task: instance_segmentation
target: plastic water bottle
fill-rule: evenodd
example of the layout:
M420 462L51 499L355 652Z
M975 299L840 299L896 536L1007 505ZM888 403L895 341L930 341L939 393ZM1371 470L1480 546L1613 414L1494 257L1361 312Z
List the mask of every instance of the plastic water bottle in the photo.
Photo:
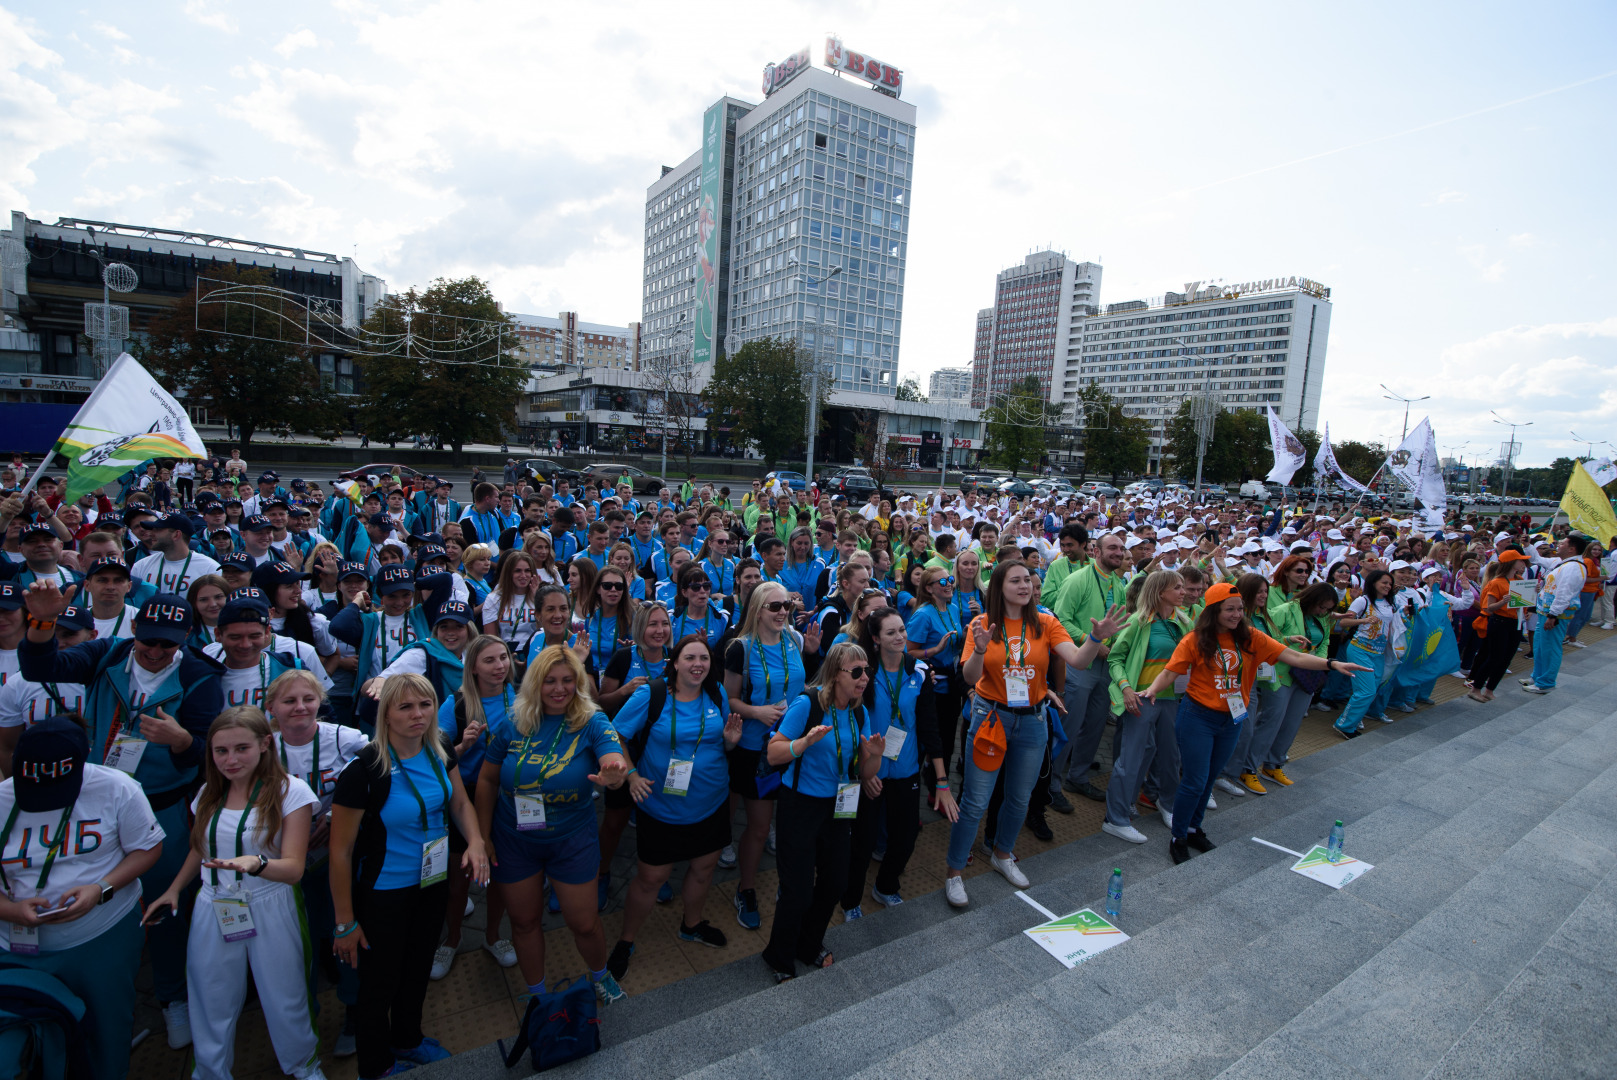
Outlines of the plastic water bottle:
M1119 917L1121 904L1123 886L1122 869L1114 868L1108 884L1106 906L1106 913L1109 918Z
M1344 828L1342 820L1337 820L1330 833L1327 843L1327 860L1333 864L1339 862L1343 855L1344 839Z

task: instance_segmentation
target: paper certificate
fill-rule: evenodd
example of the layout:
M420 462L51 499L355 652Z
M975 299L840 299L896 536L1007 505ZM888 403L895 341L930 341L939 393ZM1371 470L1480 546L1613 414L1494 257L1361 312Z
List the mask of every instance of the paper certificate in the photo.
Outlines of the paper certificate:
M1037 925L1023 932L1069 969L1110 948L1129 940L1129 936L1090 909L1082 909L1072 914Z

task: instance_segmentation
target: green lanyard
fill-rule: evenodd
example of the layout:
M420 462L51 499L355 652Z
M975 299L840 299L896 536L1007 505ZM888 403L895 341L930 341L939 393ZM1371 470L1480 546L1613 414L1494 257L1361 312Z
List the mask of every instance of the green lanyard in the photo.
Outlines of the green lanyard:
M549 748L541 758L539 767L541 792L546 771L556 761L555 754L562 736L566 731L566 722L563 718ZM513 779L513 792L520 791L522 787L521 777L523 765L527 762L527 752L532 736L524 736Z
M1096 565L1092 564L1090 567L1094 573L1097 581L1097 587L1105 589L1105 596L1106 598L1105 607L1108 612L1115 606L1115 592L1116 584L1108 585L1104 584L1101 573Z
M48 846L41 874L36 885L36 894L43 891L57 855L65 850L69 820L75 804L70 804L64 810L59 822L55 841ZM15 803L0 835L0 855L4 852L21 807ZM4 861L0 859L0 884L3 884L8 896L13 888L5 872Z
M312 755L313 754L312 771L309 775L308 783L318 797L322 792L319 780L320 770L320 732L317 725L315 732ZM284 734L280 746L280 759L284 767L290 770Z
M830 711L831 719L831 725L837 748L837 767L839 776L843 773L842 758L842 741L840 735L840 719L835 708ZM854 739L855 747L853 755L846 770L847 776L851 779L858 762L859 752L856 729L853 724L854 707L850 706L848 712L850 724L850 732Z
M670 695L670 753L671 759L677 751L677 738L678 702L677 697ZM696 704L700 720L699 734L691 756L694 760L705 735L705 730L707 714L703 702L703 695L699 689ZM651 721L648 717L648 726Z
M709 623L711 615L711 610L704 613L701 632L704 639L708 636L707 627ZM680 624L682 628L688 624L689 620L688 613L682 613L680 617ZM675 640L684 635L675 634Z
M400 651L389 658L387 648L389 633L386 624L387 616L384 615L381 630L381 647L383 658L383 668L387 667L403 653L407 647L415 641L412 630L409 611L403 614L399 634Z
M900 705L900 695L904 681L904 673L901 665L900 670L896 673L897 677L889 681L885 669L881 671L883 683L889 694L892 721L896 722L895 725L903 729Z
M596 614L595 633L592 637L592 643L598 651L602 639L601 632L603 624L604 613L598 610ZM619 626L619 616L613 616L614 624L614 631L612 637L612 647L606 651L608 656L616 649L617 639L617 630Z
M387 749L391 760L420 807L423 836L430 830L425 802L391 745ZM453 792L436 754L426 750L424 744L422 750L430 759L435 775L443 790L444 805L442 809L444 821L444 828L447 833L448 826L448 806Z
M768 705L774 703L767 699L772 698L772 682L767 647L758 641L758 645L762 652L761 663L763 667L765 676L766 700L762 704ZM789 687L790 675L787 652L789 637L783 632L780 644L783 679L783 696Z
M177 594L182 592L184 582L194 555L194 551L188 554L188 555L177 578L171 591ZM162 580L162 565L160 565L158 570L159 584Z
M1021 665L1025 663L1028 654L1027 645L1027 624L1026 611L1021 621L1021 633L1018 652L1014 659L1016 664ZM1010 645L1010 639L1007 631L1005 635L1005 659L1004 668L1007 672L1013 661Z
M109 639L116 639L129 609L127 605L122 606L117 620L108 636Z
M242 855L242 843L246 825L264 783L260 780L255 782L238 822L235 841L235 857ZM217 826L224 808L224 802L222 798L213 815L208 828L209 852L211 860L218 861ZM216 889L219 885L219 878L217 868L212 868L212 884ZM236 873L236 879L239 883L244 876L239 869Z

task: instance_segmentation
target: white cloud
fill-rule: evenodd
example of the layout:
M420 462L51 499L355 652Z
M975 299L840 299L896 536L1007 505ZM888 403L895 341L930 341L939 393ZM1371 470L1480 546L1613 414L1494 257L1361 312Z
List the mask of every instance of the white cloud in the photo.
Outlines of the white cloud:
M1465 192L1454 190L1446 190L1437 195L1432 201L1420 204L1426 207L1464 202L1468 196Z
M1538 236L1530 232L1523 232L1509 236L1509 243L1512 248L1526 248L1536 246L1539 242Z
M185 0L184 13L198 24L232 34L238 32L239 27L235 19L227 12L219 9L213 0Z
M1506 266L1502 260L1496 259L1490 261L1486 246L1478 244L1462 246L1458 250L1478 273L1483 281L1489 283L1496 283L1502 280L1505 274Z
M292 33L288 34L274 47L274 51L284 58L290 58L292 54L300 48L314 48L320 46L320 40L314 32L307 28L302 28Z
M112 40L119 41L126 41L130 39L128 34L116 27L103 21L97 21L91 24L91 29Z

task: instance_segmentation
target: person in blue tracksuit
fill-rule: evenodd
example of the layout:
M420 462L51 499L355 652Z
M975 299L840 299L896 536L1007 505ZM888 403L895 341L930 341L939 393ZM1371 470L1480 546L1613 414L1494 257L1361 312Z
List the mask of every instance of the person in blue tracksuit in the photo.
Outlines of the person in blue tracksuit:
M78 683L86 687L85 717L90 737L90 761L130 774L141 785L161 827L167 836L182 837L188 833L186 801L197 780L209 725L222 709L221 665L186 647L193 611L183 598L163 593L143 605L134 619L134 638L98 639L59 652L55 635L55 621L70 604L52 579L31 584L26 599L30 626L17 651L20 670L30 681ZM154 992L163 1009L170 1047L188 1046L191 1038L185 974L188 931L183 918L169 917L149 928ZM186 858L185 844L166 845L162 857L142 875L142 892L153 897L163 894Z

